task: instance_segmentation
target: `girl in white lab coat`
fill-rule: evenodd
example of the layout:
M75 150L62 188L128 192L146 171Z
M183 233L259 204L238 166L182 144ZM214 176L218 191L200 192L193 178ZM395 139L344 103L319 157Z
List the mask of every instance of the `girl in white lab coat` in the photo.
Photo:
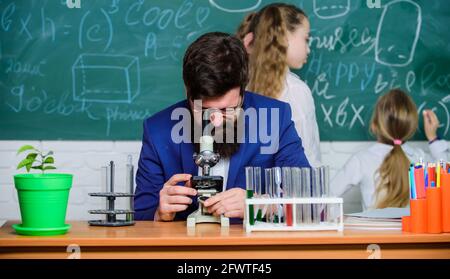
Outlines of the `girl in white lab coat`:
M296 6L282 3L274 3L266 6L256 13L248 15L241 24L236 35L244 42L249 54L249 82L247 90L284 101L290 104L292 111L292 120L301 139L305 154L311 166L316 167L321 165L321 159L319 131L316 118L314 101L309 87L296 75L289 69L300 69L307 62L307 58L310 51L308 41L309 41L310 23L305 13Z
M421 159L432 161L443 159L447 160L448 152L447 142L438 138L436 134L439 122L435 114L430 110L424 111L424 129L429 142L428 146L431 152L431 158L422 150L409 145L406 141L414 135L418 125L418 116L416 106L411 98L401 90L395 89L380 97L376 105L371 122L371 132L377 137L377 142L368 148L353 155L331 181L330 187L333 196L341 196L353 186L359 186L361 190L363 210L390 207L406 207L409 203L409 191L408 170L411 162L417 162Z

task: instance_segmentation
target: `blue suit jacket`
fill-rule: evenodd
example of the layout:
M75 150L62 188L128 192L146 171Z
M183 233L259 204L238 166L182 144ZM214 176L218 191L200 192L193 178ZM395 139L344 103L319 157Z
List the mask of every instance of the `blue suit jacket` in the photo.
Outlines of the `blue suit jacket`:
M252 93L246 91L244 95L243 109L255 108L256 110L266 108L267 117L258 117L258 123L249 124L246 117L245 126L245 142L241 143L238 152L231 156L226 189L237 187L245 188L245 174L244 167L249 166L259 166L263 169L276 166L309 167L301 142L291 118L291 110L288 104L277 100ZM145 120L144 124L143 141L136 178L135 215L136 220L152 220L159 204L159 193L166 181L175 174L184 173L197 175L198 168L193 161L194 145L190 143L174 143L171 137L172 129L180 120L171 120L172 112L177 108L188 108L188 101L184 100L160 112ZM278 108L279 113L278 132L279 138L275 139L279 142L277 151L272 154L262 154L260 148L271 145L258 137L256 143L250 143L249 136L253 135L255 127L265 127L263 133L271 135L271 108ZM198 208L197 200L193 198L193 203L184 211L176 214L175 220L185 220L189 214Z

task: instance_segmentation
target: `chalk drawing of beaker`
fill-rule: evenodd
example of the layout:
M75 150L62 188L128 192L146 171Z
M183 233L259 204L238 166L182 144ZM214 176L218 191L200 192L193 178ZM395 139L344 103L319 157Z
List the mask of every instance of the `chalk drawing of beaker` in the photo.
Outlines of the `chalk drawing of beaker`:
M422 20L421 9L419 5L409 0L396 0L385 5L379 23L377 30L375 46L375 61L383 65L402 67L409 65L413 60L415 51L420 34Z
M253 11L259 7L262 1L263 0L260 0L252 1L256 3L254 3L244 6L246 7L234 8L228 6L233 6L233 4L237 4L233 1L225 1L213 0L209 0L210 5L222 11L230 13L240 13ZM248 1L247 0L246 4L250 2Z
M313 3L313 10L316 16L321 19L331 19L341 17L347 15L350 10L350 0L314 0Z

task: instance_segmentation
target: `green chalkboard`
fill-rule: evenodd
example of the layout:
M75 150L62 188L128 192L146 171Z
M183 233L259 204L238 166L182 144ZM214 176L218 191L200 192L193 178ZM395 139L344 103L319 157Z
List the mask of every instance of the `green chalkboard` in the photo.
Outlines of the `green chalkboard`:
M126 0L90 1L70 1L73 5L69 8L65 0L43 1L22 1L2 0L0 6L0 139L67 139L90 140L132 140L141 138L143 120L158 111L184 98L181 62L186 47L200 35L210 31L234 32L246 13L259 9L271 1L186 0L130 1ZM441 120L440 134L445 137L449 136L450 70L450 5L447 0L380 0L298 0L289 2L303 8L309 16L312 28L310 61L297 73L307 82L313 93L320 130L321 140L369 140L368 125L373 105L380 94L393 87L399 87L410 91L419 108L434 108ZM425 139L420 129L414 138Z

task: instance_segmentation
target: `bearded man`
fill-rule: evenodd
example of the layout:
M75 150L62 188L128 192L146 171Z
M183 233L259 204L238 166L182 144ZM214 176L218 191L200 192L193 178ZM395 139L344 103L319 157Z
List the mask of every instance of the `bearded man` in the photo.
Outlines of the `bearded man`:
M201 169L194 164L193 153L199 151L199 137L207 133L214 137L214 151L220 154L221 158L218 164L211 169L211 175L218 175L224 178L223 191L203 202L209 213L217 216L222 215L231 218L243 218L245 205L245 166L258 166L262 168L281 167L309 167L301 142L294 125L290 107L287 103L245 91L248 78L248 59L246 50L240 40L231 35L218 32L211 32L203 35L189 46L183 60L183 78L186 91L186 99L159 112L145 120L142 146L136 178L135 213L136 220L148 220L163 221L186 220L187 216L198 208L197 192L190 183L191 176L201 175ZM211 126L205 127L201 124L206 114ZM180 120L180 115L190 118ZM179 134L180 129L185 131L184 135Z

